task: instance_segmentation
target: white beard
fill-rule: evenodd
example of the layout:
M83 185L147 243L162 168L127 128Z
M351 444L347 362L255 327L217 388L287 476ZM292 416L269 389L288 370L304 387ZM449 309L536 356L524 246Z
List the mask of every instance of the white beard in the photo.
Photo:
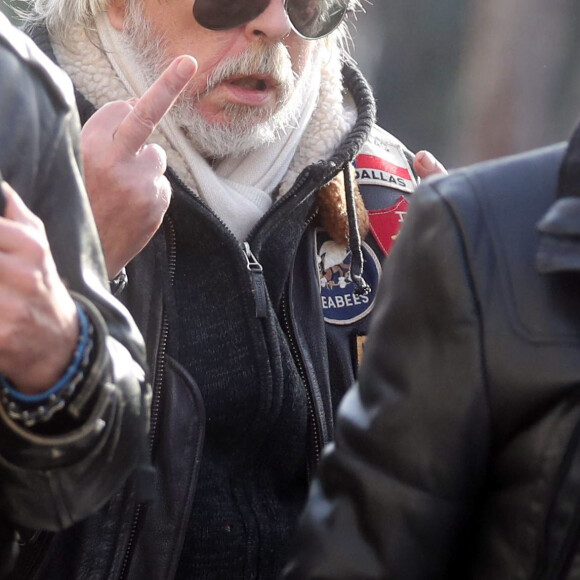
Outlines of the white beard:
M225 59L216 68L209 79L207 89L196 95L184 92L168 114L174 122L184 130L195 149L206 158L220 159L231 156L241 156L276 141L287 131L295 127L303 105L308 80L316 59L313 54L318 52L314 46L299 77L294 74L290 57L286 48L282 43L267 45L256 43L241 55ZM223 109L225 121L217 122L207 122L196 108L200 99L223 80L233 76L248 76L255 74L266 74L273 78L278 88L278 100L272 107L256 107L227 103ZM140 2L131 2L126 16L123 36L128 49L150 83L157 79L170 62L165 53L163 40L155 36L148 21L143 14Z

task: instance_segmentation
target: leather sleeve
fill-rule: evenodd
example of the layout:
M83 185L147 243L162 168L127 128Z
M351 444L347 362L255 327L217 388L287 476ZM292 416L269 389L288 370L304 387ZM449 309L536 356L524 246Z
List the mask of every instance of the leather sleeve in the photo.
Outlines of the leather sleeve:
M70 100L66 101L60 88L55 89L35 62L33 52L24 61L4 46L0 46L0 76L3 80L0 98L0 170L31 209L43 220L59 274L75 298L83 303L95 330L94 362L70 407L58 414L41 430L16 425L0 407L0 514L18 526L56 530L78 521L102 506L143 459L149 415L150 388L145 378L144 348L140 334L124 308L108 292L102 253L82 181L78 139L79 120L69 104L73 102L70 85Z
M489 407L487 398L478 301L466 257L466 244L460 224L437 190L441 180L418 189L395 248L387 261L357 385L350 389L339 408L335 443L326 448L302 518L294 554L285 572L286 579L450 579L461 566L460 559L469 557L461 547L471 533L467 523L474 513L489 454Z

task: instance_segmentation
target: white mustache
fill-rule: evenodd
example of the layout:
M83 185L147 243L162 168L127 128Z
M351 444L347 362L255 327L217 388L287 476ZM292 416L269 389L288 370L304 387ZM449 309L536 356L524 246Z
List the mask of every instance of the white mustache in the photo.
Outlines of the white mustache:
M208 92L224 81L232 77L260 75L269 76L277 86L284 88L285 92L291 89L297 81L293 72L290 57L285 47L280 44L268 46L258 45L250 48L241 55L226 58L217 65L208 79L206 89L199 94L199 97Z

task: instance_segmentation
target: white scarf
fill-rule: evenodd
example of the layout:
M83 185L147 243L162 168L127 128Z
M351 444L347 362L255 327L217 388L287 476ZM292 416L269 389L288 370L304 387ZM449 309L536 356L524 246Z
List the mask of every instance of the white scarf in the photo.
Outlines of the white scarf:
M307 73L306 89L301 97L304 103L296 126L292 128L277 142L240 157L229 157L212 168L202 156L193 148L184 131L171 120L168 114L150 140L162 146L167 151L169 164L192 190L201 197L229 228L240 241L245 239L252 228L272 204L272 193L282 181L281 195L288 190L298 173L307 165L331 154L354 122L354 112L343 108L339 51L324 51L325 62L321 68L317 63ZM80 28L74 31L70 44L66 47L53 41L57 60L69 73L80 92L98 107L113 99L126 99L143 94L147 87L145 77L130 60L121 34L110 25L107 15L103 13L96 18L96 30L105 52L99 51Z

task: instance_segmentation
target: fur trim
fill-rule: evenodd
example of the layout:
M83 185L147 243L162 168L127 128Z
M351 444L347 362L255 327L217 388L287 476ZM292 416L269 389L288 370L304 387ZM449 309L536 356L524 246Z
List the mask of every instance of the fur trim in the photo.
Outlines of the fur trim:
M346 201L346 195L343 171L342 171L318 191L318 195L321 224L334 241L340 244L347 245L349 240L349 228ZM362 240L367 235L369 228L369 217L357 184L353 166L349 164L355 196L355 203L358 221L358 227Z

